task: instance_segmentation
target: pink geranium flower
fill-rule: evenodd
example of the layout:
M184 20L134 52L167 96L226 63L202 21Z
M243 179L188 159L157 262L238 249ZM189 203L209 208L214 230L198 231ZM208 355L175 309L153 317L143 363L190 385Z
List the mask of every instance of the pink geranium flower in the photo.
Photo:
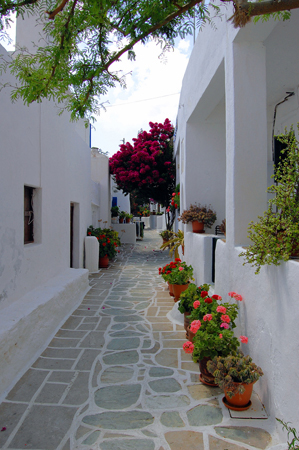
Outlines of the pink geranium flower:
M248 337L244 336L241 335L239 338L241 342L242 343L243 343L247 344L248 342Z
M194 309L196 309L200 306L200 302L197 300L195 301L194 301L193 305Z
M188 341L183 344L183 349L185 353L193 353L194 349L194 346L192 342L190 341Z
M236 293L232 291L233 292L229 292L228 295L231 297L235 297L233 296L237 294Z
M221 328L228 329L229 327L229 325L228 324L223 322L220 326Z
M223 306L218 306L216 309L217 312L224 314L226 313L226 308Z
M243 300L243 297L239 294L236 294L232 297L236 300L241 301Z
M221 340L223 337L223 336L220 332L219 337Z
M203 318L204 321L211 321L213 317L212 314L206 314Z
M185 269L183 267L179 267L179 271L183 271Z
M201 324L200 320L195 320L191 323L190 330L194 335L198 331L201 326Z
M230 323L231 320L229 316L227 315L222 315L221 318L222 322Z

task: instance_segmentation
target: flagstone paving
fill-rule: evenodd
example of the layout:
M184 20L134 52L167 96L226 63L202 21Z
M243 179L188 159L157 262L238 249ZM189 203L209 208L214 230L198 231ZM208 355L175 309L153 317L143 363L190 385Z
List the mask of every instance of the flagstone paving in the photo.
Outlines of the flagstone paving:
M53 338L45 350L10 392L0 406L0 448L10 450L32 449L41 450L179 450L190 448L194 450L249 450L269 448L277 443L271 434L271 426L268 420L233 419L221 401L223 394L219 388L211 388L200 383L198 365L192 362L191 357L183 352L182 346L186 339L183 327L167 317L174 304L158 271L158 267L169 262L169 255L159 250L160 238L157 232L147 230L143 241L138 242L135 246L125 245L121 247L121 252L110 266L90 276L90 289L82 303L71 315Z

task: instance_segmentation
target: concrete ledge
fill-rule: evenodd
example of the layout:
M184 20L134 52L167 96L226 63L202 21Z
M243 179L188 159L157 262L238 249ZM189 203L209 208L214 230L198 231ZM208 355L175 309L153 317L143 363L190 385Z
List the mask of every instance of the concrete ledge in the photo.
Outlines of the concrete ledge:
M0 322L0 400L5 395L46 346L53 336L73 310L81 303L84 296L90 288L88 280L88 269L69 269L60 275L51 279L46 283L30 292L1 311Z
M128 224L124 223L122 224L111 224L112 229L118 232L121 243L135 244L136 242L136 227L135 223L130 223Z

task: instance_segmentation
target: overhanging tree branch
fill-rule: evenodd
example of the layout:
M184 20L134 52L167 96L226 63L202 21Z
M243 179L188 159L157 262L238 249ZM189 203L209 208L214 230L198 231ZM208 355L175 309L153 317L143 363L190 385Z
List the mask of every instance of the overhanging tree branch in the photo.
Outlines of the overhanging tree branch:
M235 27L242 27L246 25L251 19L251 17L258 16L280 12L299 8L299 0L275 0L256 2L250 2L246 1L233 1L235 12L231 19Z

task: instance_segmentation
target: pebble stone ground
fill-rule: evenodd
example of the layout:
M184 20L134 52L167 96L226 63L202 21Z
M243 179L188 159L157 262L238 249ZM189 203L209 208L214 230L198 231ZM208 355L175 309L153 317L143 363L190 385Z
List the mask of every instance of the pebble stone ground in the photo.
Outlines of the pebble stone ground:
M90 275L90 289L80 306L72 313L44 351L10 392L0 406L0 449L74 450L181 450L189 448L196 450L249 450L270 448L274 444L267 420L232 419L221 400L223 395L219 389L207 387L200 383L198 365L192 362L191 357L183 352L182 345L186 341L183 326L169 320L166 315L173 309L173 301L169 295L164 282L158 274L158 268L170 260L168 253L158 250L161 240L157 232L146 230L144 240L138 242L135 246L125 245L109 268Z

